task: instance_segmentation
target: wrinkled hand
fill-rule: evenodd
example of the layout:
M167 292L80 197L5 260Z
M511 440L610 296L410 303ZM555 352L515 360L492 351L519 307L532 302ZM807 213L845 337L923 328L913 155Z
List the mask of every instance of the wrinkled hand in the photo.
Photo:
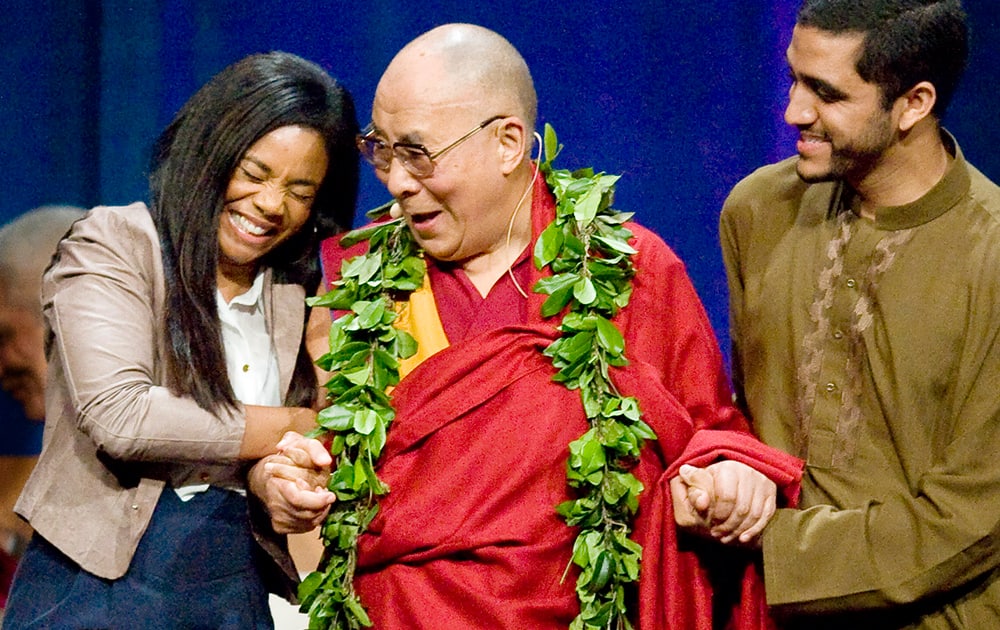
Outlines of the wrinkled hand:
M759 535L775 512L777 488L773 482L761 473L740 462L724 460L702 468L686 465L682 466L677 477L671 479L670 484L676 522L678 526L711 536L723 543L738 541L743 544L757 544Z
M271 518L272 526L277 533L286 534L310 531L322 523L336 499L335 495L325 488L333 459L322 443L293 432L288 432L277 445L278 453L265 457L254 465L249 474L249 488L264 504Z
M688 465L682 465L678 471L678 475L670 480L670 486L675 522L679 527L707 535L711 524L710 508L714 502L714 478L707 470Z

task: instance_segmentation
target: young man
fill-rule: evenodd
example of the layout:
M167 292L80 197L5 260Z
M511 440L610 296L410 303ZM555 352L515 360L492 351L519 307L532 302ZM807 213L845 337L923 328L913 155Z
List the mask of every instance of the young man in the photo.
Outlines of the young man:
M762 535L767 598L793 627L996 628L1000 603L1000 464L995 456L1000 447L1000 189L965 161L956 141L939 124L964 68L967 44L965 16L958 0L805 0L787 52L791 83L785 120L800 130L796 157L762 168L733 189L721 216L721 237L731 290L734 373L739 398L763 440L807 460L800 511L779 510Z

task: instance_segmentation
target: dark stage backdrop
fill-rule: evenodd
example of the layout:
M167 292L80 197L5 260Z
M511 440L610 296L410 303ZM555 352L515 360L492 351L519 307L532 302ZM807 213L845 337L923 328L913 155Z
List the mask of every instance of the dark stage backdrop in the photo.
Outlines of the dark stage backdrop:
M659 233L685 260L724 349L728 346L725 283L717 241L717 213L729 188L758 165L785 157L794 151L793 141L781 118L787 86L784 54L798 0L575 0L571 2L431 0L248 1L159 0L155 1L5 0L0 25L4 50L0 104L4 133L0 151L0 223L42 203L117 204L145 198L145 166L151 142L185 100L215 72L246 54L280 48L319 62L354 93L362 125L367 122L377 78L395 52L416 35L443 22L474 22L501 32L522 52L533 72L540 101L540 125L551 122L566 148L556 164L565 167L591 166L621 175L616 205ZM993 0L967 0L973 31L973 58L963 88L946 121L972 162L1000 182L1000 130L994 101L1000 73L995 57L1000 43L1000 6ZM39 428L22 422L13 429L2 428L9 452L37 449ZM370 172L364 171L358 215L388 198ZM8 402L0 414L16 415Z

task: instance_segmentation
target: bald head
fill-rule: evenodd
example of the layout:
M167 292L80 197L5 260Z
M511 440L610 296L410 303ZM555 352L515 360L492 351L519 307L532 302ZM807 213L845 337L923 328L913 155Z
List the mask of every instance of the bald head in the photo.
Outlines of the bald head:
M395 56L380 79L372 106L372 134L384 147L392 147L393 157L376 169L376 175L399 204L400 211L424 252L433 259L459 263L483 296L528 244L531 236L531 211L518 212L533 184L535 171L530 159L537 104L533 84L525 61L507 40L486 28L467 24L451 24L433 29L412 41ZM422 152L430 161L418 173L409 165L409 154Z
M9 307L28 310L40 316L39 295L42 275L56 249L58 241L67 233L73 222L82 217L84 213L82 209L70 206L43 206L23 214L0 230L0 297Z
M408 44L395 56L380 80L376 95L410 84L415 76L434 76L435 83L425 82L423 94L431 106L435 100L448 103L465 102L484 112L520 117L529 130L534 128L537 114L537 97L528 67L521 55L506 39L491 30L473 24L447 24L428 31Z

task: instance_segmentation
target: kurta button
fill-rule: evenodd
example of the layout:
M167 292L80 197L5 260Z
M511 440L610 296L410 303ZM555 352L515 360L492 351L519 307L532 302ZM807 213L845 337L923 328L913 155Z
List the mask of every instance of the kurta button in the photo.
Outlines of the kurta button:
M250 368L249 364L244 364L242 367L242 371L245 373L249 371Z
M826 384L825 388L827 392L834 392L836 389L836 384L832 382Z
M856 283L854 279L847 279L846 283L847 287L852 288L856 287Z
M844 335L843 334L840 330L836 330L838 331L834 331L833 335L834 339L838 340L842 339Z
M132 504L131 507L132 510L138 510L139 508L140 507L136 504Z

